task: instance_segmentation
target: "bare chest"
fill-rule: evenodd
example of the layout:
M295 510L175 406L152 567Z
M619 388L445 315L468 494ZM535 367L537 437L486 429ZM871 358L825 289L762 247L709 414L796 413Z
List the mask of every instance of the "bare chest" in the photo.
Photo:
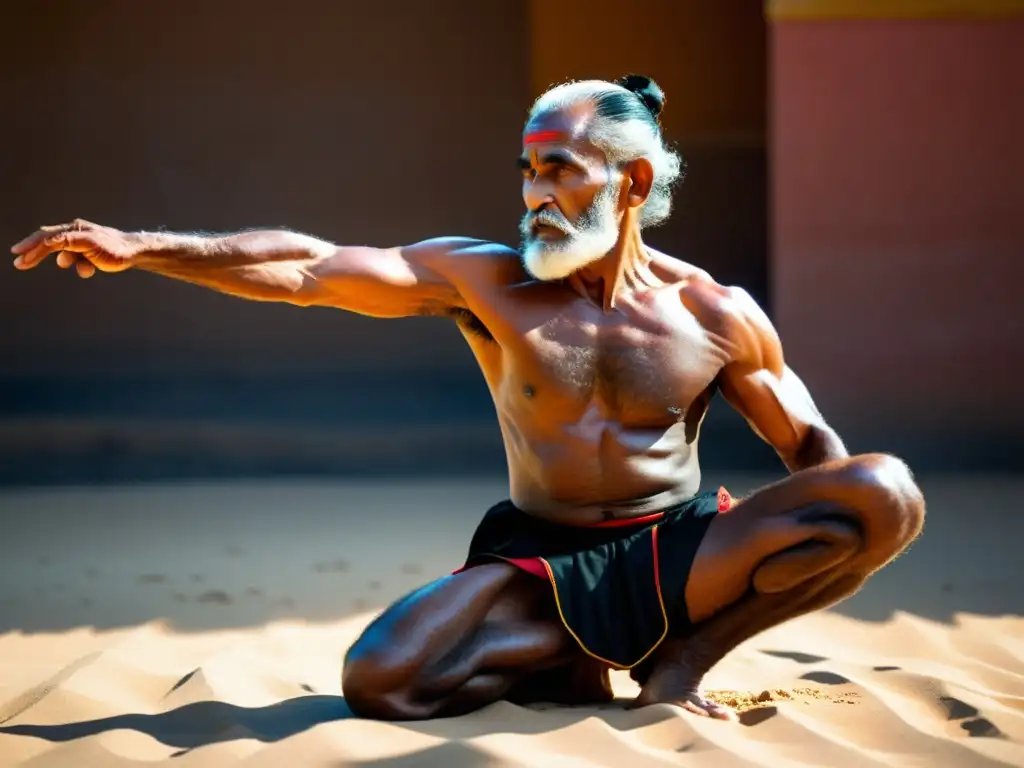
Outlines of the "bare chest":
M680 418L709 387L720 369L720 358L697 321L685 311L650 311L596 317L556 316L524 333L506 373L505 386L557 417L570 419L586 410L595 410L605 417L623 422L660 423Z

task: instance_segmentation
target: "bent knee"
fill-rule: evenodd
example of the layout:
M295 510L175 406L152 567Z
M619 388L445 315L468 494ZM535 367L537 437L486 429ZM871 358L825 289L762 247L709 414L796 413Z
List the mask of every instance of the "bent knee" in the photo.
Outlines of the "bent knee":
M925 514L925 501L922 493L906 463L893 455L877 453L858 456L852 461L857 484L863 492L864 505L860 509L867 527L868 543L887 559L903 550L919 535L923 527Z
M390 720L408 719L408 697L401 680L400 671L392 664L380 659L350 654L345 660L342 672L342 693L348 706L356 716L369 719Z

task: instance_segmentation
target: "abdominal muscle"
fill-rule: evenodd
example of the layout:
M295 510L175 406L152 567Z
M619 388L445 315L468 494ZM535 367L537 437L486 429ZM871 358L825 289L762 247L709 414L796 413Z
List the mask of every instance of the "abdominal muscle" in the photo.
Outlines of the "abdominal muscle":
M529 434L502 419L502 425L509 465L511 501L522 510L553 522L569 524L586 524L615 519L627 519L659 511L693 497L699 491L700 473L694 444L686 445L681 424L652 428L628 428L613 422L586 425L574 424L550 425L539 433Z

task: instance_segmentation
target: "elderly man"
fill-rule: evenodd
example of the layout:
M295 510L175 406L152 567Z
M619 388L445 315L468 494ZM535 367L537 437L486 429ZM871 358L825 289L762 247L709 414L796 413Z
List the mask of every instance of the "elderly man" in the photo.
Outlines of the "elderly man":
M334 307L375 317L446 316L455 322L473 351L493 397L508 457L510 495L483 514L462 567L395 602L370 624L346 655L343 691L355 714L382 719L415 719L464 713L498 700L586 703L610 699L609 669L629 669L642 688L635 705L668 701L705 716L729 718L733 713L705 698L699 685L706 672L737 644L782 621L837 603L908 546L923 528L924 500L905 464L886 454L850 456L784 357L774 326L744 290L719 284L705 271L647 247L641 232L667 218L681 161L663 142L658 118L665 96L651 79L633 75L619 80L574 82L553 88L536 100L523 132L520 166L525 207L520 249L453 236L395 248L345 247L289 231L251 231L224 237L123 231L80 221L43 228L14 247L16 268L33 269L50 254L83 277L137 268L249 299ZM780 455L791 474L739 501L720 488L701 493L696 442L713 393L719 392Z

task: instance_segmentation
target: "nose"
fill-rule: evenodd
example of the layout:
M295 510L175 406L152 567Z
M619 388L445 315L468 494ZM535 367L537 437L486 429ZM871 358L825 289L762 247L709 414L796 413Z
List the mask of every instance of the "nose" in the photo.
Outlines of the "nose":
M552 191L550 185L544 181L540 180L533 180L525 179L523 183L523 199L527 210L535 212L538 211L545 206L554 202Z

